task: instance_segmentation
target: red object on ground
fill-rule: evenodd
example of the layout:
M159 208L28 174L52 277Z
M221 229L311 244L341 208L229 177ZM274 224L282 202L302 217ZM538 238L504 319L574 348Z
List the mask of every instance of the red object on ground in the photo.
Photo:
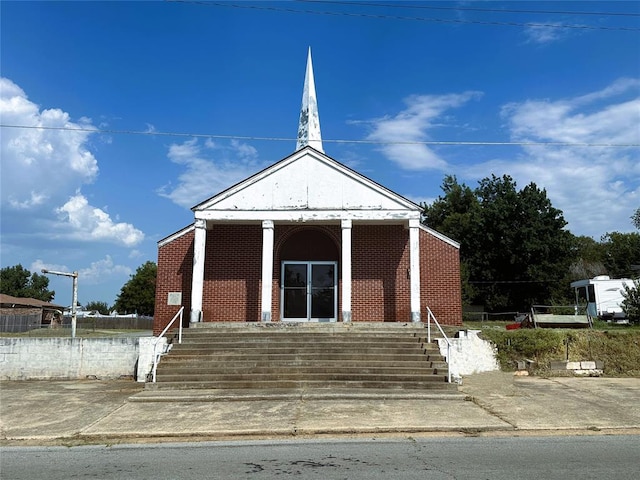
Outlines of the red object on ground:
M507 330L512 330L521 328L521 324L519 323L515 323L511 324L507 324L506 327Z

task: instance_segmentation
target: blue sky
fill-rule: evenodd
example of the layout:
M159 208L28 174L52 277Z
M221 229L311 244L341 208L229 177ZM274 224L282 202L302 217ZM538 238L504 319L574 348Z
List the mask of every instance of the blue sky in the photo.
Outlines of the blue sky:
M79 272L79 300L113 302L125 282L145 260L157 261L157 241L193 222L190 207L294 152L307 52L311 45L325 153L414 202L437 199L444 176L451 173L473 188L486 176L510 174L522 188L531 181L546 190L554 206L563 211L571 233L599 238L608 231L634 231L629 218L640 204L640 2L371 2L367 5L343 2L1 2L1 26L1 251L1 267L19 264L37 273L42 268ZM67 278L51 277L56 303L70 304L72 282ZM510 145L471 145L465 142L502 142ZM464 142L456 145L433 145L437 141ZM582 146L551 145L547 143L578 143ZM513 145L521 141L548 145Z

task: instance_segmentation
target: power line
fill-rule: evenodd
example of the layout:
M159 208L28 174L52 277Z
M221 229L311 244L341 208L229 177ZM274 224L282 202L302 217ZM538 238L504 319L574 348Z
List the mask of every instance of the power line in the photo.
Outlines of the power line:
M640 31L640 27L619 27L567 24L537 23L525 23L501 21L489 21L435 18L381 14L329 11L306 10L272 6L211 2L200 0L165 0L171 3L184 3L217 7L222 7L282 12L304 14L369 18L419 21L452 24L470 24L494 26L502 26L525 27L542 28L592 30L627 31Z
M483 281L479 281L471 280L466 283L473 284L521 284L544 283L556 283L552 280L507 280L499 281L501 280Z
M350 144L389 145L416 145L439 146L553 146L576 147L604 147L627 148L640 147L640 143L619 144L605 143L571 142L538 142L522 141L500 142L478 141L387 141L365 140L323 139L323 143ZM48 130L95 133L100 134L115 134L161 136L220 139L232 140L275 141L295 142L298 138L286 137L271 137L210 134L179 132L141 131L131 130L117 130L82 127L73 128L69 127L37 126L4 124L0 124L1 128Z
M418 9L434 10L463 11L485 12L496 13L515 13L538 14L575 15L619 16L640 16L640 13L630 12L605 12L583 11L564 11L542 10L495 9L458 6L449 7L428 5L404 4L373 3L363 2L352 2L333 0L293 0L302 3L332 4L356 6L367 6L391 8Z

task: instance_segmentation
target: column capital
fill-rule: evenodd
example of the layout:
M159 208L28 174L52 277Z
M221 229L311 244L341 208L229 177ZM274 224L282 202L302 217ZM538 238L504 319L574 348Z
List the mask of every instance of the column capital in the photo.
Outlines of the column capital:
M271 220L263 220L262 223L262 228L265 229L273 229L274 227L274 222Z
M350 219L342 219L341 222L341 228L344 229L351 229L352 227L352 220Z
M418 228L420 225L420 220L418 219L409 219L408 224L409 228Z
M195 228L204 229L206 229L206 220L200 218L196 218L194 224L195 224Z

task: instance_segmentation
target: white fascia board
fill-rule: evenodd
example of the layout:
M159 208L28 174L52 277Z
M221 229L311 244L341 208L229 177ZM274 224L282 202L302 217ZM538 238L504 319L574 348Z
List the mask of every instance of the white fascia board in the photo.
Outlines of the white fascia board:
M416 211L417 210L422 212L422 208L413 202L390 190L365 176L360 174L325 155L319 155L317 152L314 156L321 161L355 181L365 185L381 195L388 198L401 205L408 210Z
M433 236L458 249L460 249L460 244L452 239L426 226L421 224L420 228L428 233Z
M195 229L195 224L192 224L162 239L158 241L157 246L161 247L169 243L191 231Z
M195 218L210 221L261 221L266 219L279 222L300 222L353 220L354 221L390 221L409 220L419 218L421 212L402 210L289 210L273 210L227 211L204 210L195 212Z
M285 167L299 158L308 151L312 152L315 150L306 147L301 150L296 152L288 157L272 165L234 185L205 201L193 207L192 210L197 212L209 208L223 200L231 196L253 184L258 182L264 178Z

